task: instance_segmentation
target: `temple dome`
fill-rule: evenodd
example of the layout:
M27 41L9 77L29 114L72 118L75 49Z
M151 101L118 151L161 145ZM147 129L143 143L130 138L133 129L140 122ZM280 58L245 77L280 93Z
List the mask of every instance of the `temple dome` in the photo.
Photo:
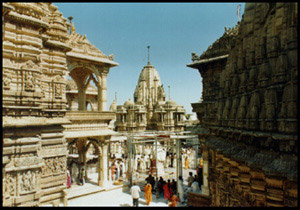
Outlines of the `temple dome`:
M125 108L132 106L136 105L135 104L133 101L132 102L130 98L124 103L124 107L127 107Z
M177 106L176 102L170 99L170 100L165 103L165 105L173 106Z

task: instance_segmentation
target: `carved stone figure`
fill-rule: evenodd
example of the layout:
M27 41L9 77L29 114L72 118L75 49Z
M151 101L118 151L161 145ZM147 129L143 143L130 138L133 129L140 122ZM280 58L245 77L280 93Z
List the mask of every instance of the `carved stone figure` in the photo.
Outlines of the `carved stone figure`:
M36 179L35 181L35 176L34 172L30 171L32 170L27 170L27 171L22 173L21 176L21 180L20 187L21 191L31 191L36 188L34 187L36 186L35 183Z
M192 58L193 63L194 62L199 60L200 59L198 55L195 53L193 53L191 54Z
M12 79L11 75L7 74L5 75L3 75L3 89L5 90L9 90L10 88L10 86Z
M35 82L36 82L33 76L31 71L29 71L26 73L25 80L25 91L35 91Z
M3 185L4 189L3 192L3 196L4 198L8 198L15 195L16 191L16 182L15 175L14 175L11 173L5 173L3 181Z
M55 98L61 98L62 97L61 84L57 83L55 83L54 86Z

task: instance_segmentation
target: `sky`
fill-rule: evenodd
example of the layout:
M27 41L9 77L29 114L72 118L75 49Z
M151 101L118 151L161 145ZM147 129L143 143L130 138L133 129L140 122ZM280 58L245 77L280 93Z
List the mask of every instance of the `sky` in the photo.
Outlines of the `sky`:
M191 53L194 52L200 55L215 41L222 36L225 30L224 27L230 28L235 26L238 22L237 7L241 3L240 18L244 12L245 3L234 2L230 3L130 3L58 3L54 3L65 18L73 15L73 22L77 33L85 35L89 41L99 49L106 55L114 54L114 61L120 64L119 66L111 68L107 78L107 106L108 110L115 97L116 92L118 105L123 105L125 101L129 99L133 100L133 96L135 88L138 82L139 75L143 68L147 64L148 56L148 51L147 46L150 46L150 62L158 71L168 99L168 86L170 86L170 91L171 99L180 105L183 105L187 114L193 114L191 104L199 101L202 93L202 79L198 70L187 67L187 64L192 63L191 58Z

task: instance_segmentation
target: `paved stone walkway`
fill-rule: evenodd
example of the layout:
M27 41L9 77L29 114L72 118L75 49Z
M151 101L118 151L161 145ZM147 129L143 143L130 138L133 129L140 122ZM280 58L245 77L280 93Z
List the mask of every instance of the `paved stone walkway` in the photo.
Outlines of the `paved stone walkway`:
M132 199L130 194L129 191L123 192L123 190L121 189L117 189L115 190L102 192L93 194L86 196L73 199L69 200L68 202L68 206L113 206L126 207L133 206L132 203ZM166 201L162 198L156 199L154 194L153 196L152 194L152 201L149 206L163 206L167 207L168 205ZM139 206L147 206L145 200L144 196L144 192L140 192Z

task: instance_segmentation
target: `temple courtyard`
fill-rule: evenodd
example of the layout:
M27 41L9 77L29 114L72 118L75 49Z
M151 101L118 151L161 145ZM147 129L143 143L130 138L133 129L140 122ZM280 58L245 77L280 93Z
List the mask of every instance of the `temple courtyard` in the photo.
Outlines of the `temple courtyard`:
M68 189L67 200L67 206L95 206L128 207L133 206L132 202L132 198L129 189L129 185L125 183L121 185L114 185L112 181L107 182L110 185L105 188L97 186L97 176L99 176L95 173L89 175L89 178L83 186L76 184L72 184L71 188ZM145 179L148 173L144 172L145 173L140 173L138 177L137 176L133 177L133 180L138 182L137 183L140 187L142 192L140 193L139 206L146 206L144 187L145 183ZM168 202L164 199L162 195L157 199L153 192L152 195L152 201L149 206L168 207ZM169 168L171 167L165 169L165 174L163 177L164 180L171 179L175 178L175 168ZM183 173L184 177L187 177L189 172L196 173L196 171L192 169L183 169ZM187 191L191 189L187 187L187 183L188 182L184 181L183 186L186 193ZM182 207L187 206L185 201L184 203L178 202L178 207ZM55 205L60 206L64 206L64 203L54 204ZM53 204L49 204L44 206L53 206Z

